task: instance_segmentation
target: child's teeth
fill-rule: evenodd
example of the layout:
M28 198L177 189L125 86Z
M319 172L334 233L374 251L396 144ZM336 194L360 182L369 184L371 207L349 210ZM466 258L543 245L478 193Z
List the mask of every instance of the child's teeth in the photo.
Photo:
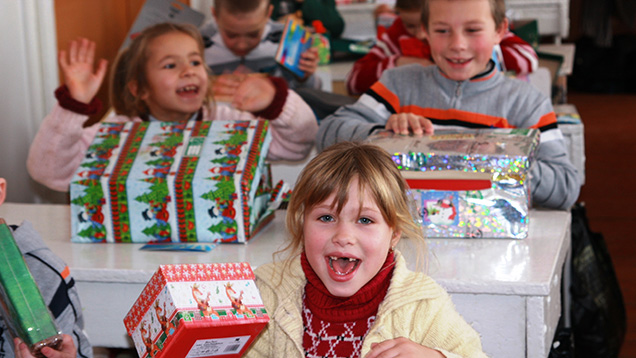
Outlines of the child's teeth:
M353 258L329 256L329 264L331 268L336 274L341 275L346 275L352 272L357 266L360 260Z

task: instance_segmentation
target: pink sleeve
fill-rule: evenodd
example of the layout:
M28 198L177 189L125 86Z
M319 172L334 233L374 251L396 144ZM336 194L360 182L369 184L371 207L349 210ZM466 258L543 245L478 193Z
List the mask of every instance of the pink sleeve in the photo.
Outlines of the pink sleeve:
M45 117L30 147L27 162L27 170L34 180L54 190L65 192L69 190L70 182L76 170L79 166L99 126L97 124L83 129L83 124L89 117L64 109L56 104L52 111Z
M292 90L288 90L288 94L280 115L276 118L269 121L272 140L267 157L271 161L284 160L292 160L292 161L304 159L309 153L314 143L318 128L317 120L312 110L302 98ZM235 120L256 119L251 113L237 110L224 105L217 105L215 119Z

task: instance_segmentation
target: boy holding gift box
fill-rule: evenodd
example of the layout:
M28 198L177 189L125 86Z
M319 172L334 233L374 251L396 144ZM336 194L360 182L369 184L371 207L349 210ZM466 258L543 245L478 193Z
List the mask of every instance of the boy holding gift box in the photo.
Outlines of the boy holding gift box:
M284 78L291 89L302 88L321 88L321 81L315 74L319 62L318 49L310 48L302 54L298 68L306 74L302 79L288 71L284 71L281 66L276 63L275 57L284 28L284 24L275 22L270 19L273 7L268 0L215 0L212 10L213 19L204 25L200 29L205 41L205 61L216 76L213 86L215 96L230 96L247 73L266 73L273 76Z
M42 294L44 301L48 306L60 331L65 335L62 344L62 351L69 353L77 347L77 353L71 356L84 357L93 357L92 347L84 331L84 326L81 303L75 283L66 264L45 245L40 236L28 221L19 226L10 226L15 240L24 257L26 264ZM28 348L24 343L16 341L17 352L14 353L12 341L5 322L0 316L0 357L30 357L23 352L28 352ZM0 178L0 205L5 201L7 184L5 178ZM48 357L67 357L61 353L46 347L41 352Z
M470 128L537 128L541 133L536 162L531 172L531 192L535 205L558 209L568 209L579 196L580 184L577 171L568 159L563 136L556 123L556 117L549 98L527 82L508 78L500 74L491 58L494 46L501 41L508 28L504 0L428 0L422 8L422 21L435 66L408 65L385 71L379 81L353 105L343 107L322 121L317 138L318 150L341 140L365 140L375 129L383 128L402 134L432 133L434 129L452 126Z

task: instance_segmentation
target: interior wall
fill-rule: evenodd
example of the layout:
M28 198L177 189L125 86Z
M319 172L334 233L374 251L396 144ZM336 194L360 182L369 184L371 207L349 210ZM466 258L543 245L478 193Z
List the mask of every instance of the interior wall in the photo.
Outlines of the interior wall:
M0 75L3 85L0 89L0 177L4 177L8 183L7 202L64 202L67 196L49 190L31 180L26 170L26 159L30 143L43 117L52 107L54 102L53 93L58 81L55 46L55 30L53 10L53 0L0 0L0 31L3 35L0 44Z

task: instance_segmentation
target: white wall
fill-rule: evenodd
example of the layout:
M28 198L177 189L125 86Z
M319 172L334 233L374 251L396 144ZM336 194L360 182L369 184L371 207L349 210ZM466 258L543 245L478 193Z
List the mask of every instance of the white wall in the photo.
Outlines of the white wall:
M30 143L42 119L54 104L53 90L58 86L54 13L54 0L0 0L0 53L0 146L0 176L8 180L8 192L7 201L16 202L61 202L67 197L51 191L32 181L27 173L25 163Z

